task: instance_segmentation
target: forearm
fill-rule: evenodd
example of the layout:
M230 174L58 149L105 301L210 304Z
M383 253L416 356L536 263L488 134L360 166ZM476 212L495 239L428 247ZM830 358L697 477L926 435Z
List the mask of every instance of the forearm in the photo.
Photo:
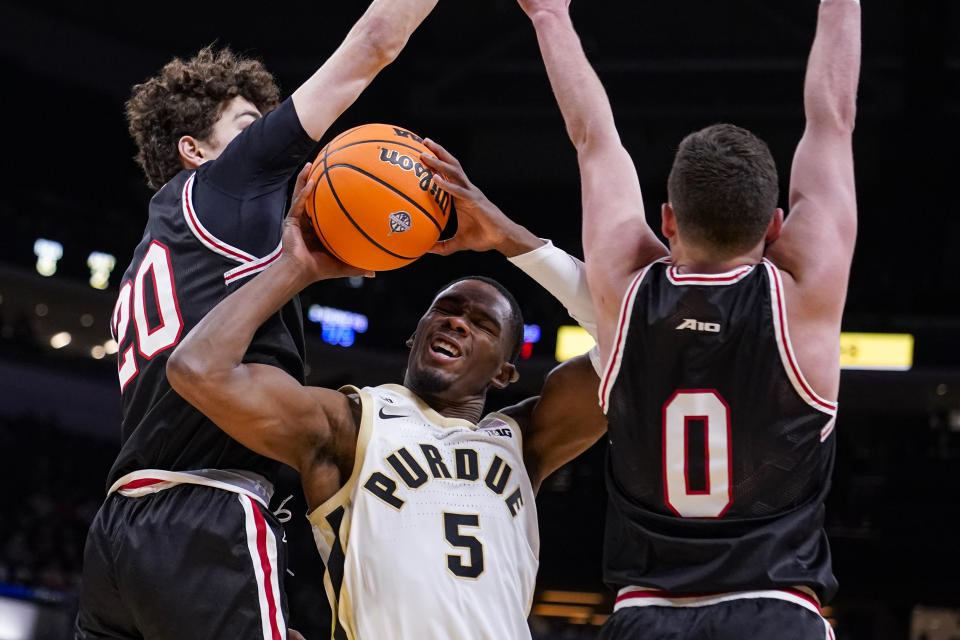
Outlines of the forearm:
M860 6L858 0L826 0L820 4L816 35L809 58L804 89L804 104L808 127L821 128L849 132L853 130L856 111L856 97L860 66L861 44Z
M258 328L310 282L306 277L289 262L281 258L273 265L215 306L182 341L171 357L169 368L175 372L179 369L190 373L194 379L209 377L231 370L240 364Z
M379 58L387 64L398 56L415 30L437 5L438 0L374 0L360 19L347 35L347 42L354 38L364 40L371 43L379 53Z
M439 0L374 0L337 49L318 71L294 92L292 97L303 127L313 139L319 140L333 121L355 101L378 73L399 55L411 35L436 5Z
M508 258L511 262L543 287L564 306L571 317L596 339L597 335L597 319L590 290L587 283L586 269L584 263L551 243L538 238L540 245L526 252Z
M546 240L539 238L525 227L510 220L505 219L501 233L501 237L496 241L495 249L511 261L516 257L529 253L547 244Z
M599 78L589 63L568 12L541 11L532 18L541 52L550 82L565 123L569 137L580 153L591 143L603 141L619 144L611 107L605 91Z

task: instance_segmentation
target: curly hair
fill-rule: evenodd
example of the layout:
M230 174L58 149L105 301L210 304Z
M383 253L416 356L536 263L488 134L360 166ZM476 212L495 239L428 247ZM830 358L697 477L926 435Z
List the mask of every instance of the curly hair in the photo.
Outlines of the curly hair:
M258 60L237 56L228 47L216 52L212 46L206 46L189 60L174 59L163 67L157 75L135 86L125 108L129 131L138 149L135 159L145 173L148 185L157 190L182 169L177 142L186 134L202 140L208 138L227 101L237 96L245 97L264 114L279 104L279 89L273 77Z

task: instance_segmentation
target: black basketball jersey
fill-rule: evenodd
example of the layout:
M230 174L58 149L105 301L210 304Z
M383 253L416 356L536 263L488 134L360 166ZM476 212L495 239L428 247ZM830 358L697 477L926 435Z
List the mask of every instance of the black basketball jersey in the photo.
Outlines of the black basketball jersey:
M141 469L187 470L208 469L237 469L257 472L272 482L280 464L249 451L226 434L171 389L165 374L166 362L174 347L215 305L278 258L288 192L288 181L314 144L301 127L290 100L248 127L217 158L192 171L183 170L157 192L151 200L145 232L122 281L110 328L119 346L117 357L122 400L121 451L108 477L108 487L124 474ZM243 361L270 364L283 369L302 382L304 377L304 339L300 301L296 298L258 329Z
M836 404L819 397L802 377L790 345L781 277L769 261L714 275L681 274L665 260L644 269L632 283L622 305L615 344L600 387L600 400L608 418L610 443L607 470L609 496L604 557L605 580L614 588L635 585L680 594L809 587L825 602L837 590L824 528L824 503L833 466Z

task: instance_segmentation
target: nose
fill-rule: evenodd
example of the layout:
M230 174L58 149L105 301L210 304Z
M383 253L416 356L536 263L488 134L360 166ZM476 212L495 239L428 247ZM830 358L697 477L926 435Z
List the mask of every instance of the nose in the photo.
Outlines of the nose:
M446 318L446 322L449 328L464 336L469 334L469 327L467 321L462 316L456 315L451 315Z

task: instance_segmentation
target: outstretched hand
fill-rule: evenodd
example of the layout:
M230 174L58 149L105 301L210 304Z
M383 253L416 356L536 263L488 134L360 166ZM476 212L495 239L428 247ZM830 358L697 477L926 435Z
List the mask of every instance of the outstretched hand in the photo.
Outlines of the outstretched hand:
M532 234L511 220L468 179L459 161L443 147L430 139L424 139L424 145L435 155L421 154L420 161L434 172L434 180L440 188L451 194L455 201L458 225L457 233L451 239L439 241L430 249L431 253L447 255L464 250L482 251L498 250L510 256L527 251L543 243Z
M320 241L306 212L306 200L313 193L314 182L309 176L312 165L308 162L298 175L290 208L284 223L282 245L283 258L296 264L311 282L325 279L360 276L373 277L374 272L361 269L344 263L331 256Z

